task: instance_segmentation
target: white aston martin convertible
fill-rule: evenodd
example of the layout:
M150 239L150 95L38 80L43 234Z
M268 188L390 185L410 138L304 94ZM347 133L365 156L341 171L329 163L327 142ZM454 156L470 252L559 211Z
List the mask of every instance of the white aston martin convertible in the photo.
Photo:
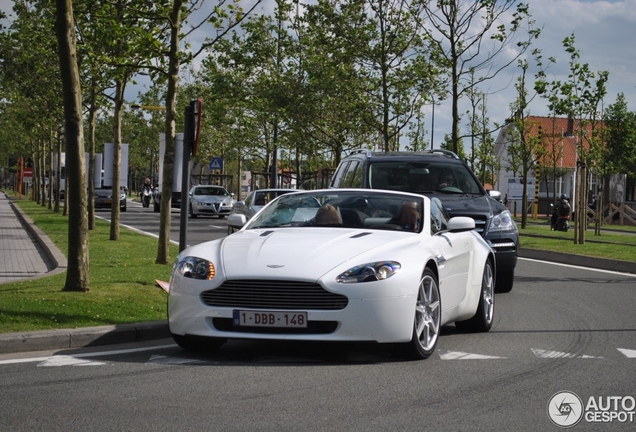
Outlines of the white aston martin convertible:
M466 217L448 218L439 200L414 194L389 191L356 189L328 189L285 194L271 202L246 223L244 214L231 215L233 226L242 226L241 230L229 236L185 249L176 258L169 285L168 315L170 331L178 345L185 349L217 349L229 338L319 341L367 341L393 345L400 356L424 360L435 351L441 326L452 323L461 331L486 332L492 327L494 312L494 252L475 230L474 220Z

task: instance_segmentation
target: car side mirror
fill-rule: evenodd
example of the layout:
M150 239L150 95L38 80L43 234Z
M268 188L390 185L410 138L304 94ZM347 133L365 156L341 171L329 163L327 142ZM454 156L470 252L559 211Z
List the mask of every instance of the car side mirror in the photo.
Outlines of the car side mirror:
M501 201L501 192L494 190L489 190L487 191L489 196L497 200L497 201Z
M227 223L229 226L241 228L244 226L247 220L245 215L241 214L230 214L228 217Z
M448 230L451 232L456 232L469 231L475 229L475 223L474 219L469 217L458 216L450 219L448 223Z

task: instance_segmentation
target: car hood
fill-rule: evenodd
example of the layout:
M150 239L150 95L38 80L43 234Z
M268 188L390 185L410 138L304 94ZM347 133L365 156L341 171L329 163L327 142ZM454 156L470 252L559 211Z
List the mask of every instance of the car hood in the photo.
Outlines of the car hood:
M403 254L408 246L420 241L420 236L412 233L404 233L389 231L330 228L313 229L301 228L285 228L281 229L239 231L223 239L219 251L226 277L233 278L239 276L243 278L293 278L309 280L316 280L330 270L344 263L350 262L351 267L375 260L398 259L398 253Z
M112 189L96 189L95 188L94 193L95 198L111 198L112 194ZM124 191L120 192L120 196L125 195Z
M232 197L230 196L224 196L204 195L197 195L191 198L199 202L208 203L217 203L222 202L231 203L232 201Z
M490 217L497 215L506 209L503 204L487 195L454 195L444 194L435 196L440 200L451 217L458 216L482 216L487 215Z

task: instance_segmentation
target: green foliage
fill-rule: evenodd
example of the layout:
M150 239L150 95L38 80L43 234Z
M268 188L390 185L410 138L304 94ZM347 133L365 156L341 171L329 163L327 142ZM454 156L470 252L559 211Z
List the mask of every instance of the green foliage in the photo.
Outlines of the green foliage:
M636 176L636 113L629 111L627 103L625 99L624 94L620 93L617 98L615 103L608 106L604 112L603 120L604 124L604 141L607 148L607 152L604 162L607 167L607 171L613 173L626 173L631 177Z

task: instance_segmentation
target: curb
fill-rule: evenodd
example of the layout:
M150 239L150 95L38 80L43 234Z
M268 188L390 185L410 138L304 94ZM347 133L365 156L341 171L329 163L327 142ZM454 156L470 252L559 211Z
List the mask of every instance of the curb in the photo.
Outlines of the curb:
M78 348L156 340L171 337L167 320L141 323L81 328L10 333L0 334L0 354L6 354L22 352Z

